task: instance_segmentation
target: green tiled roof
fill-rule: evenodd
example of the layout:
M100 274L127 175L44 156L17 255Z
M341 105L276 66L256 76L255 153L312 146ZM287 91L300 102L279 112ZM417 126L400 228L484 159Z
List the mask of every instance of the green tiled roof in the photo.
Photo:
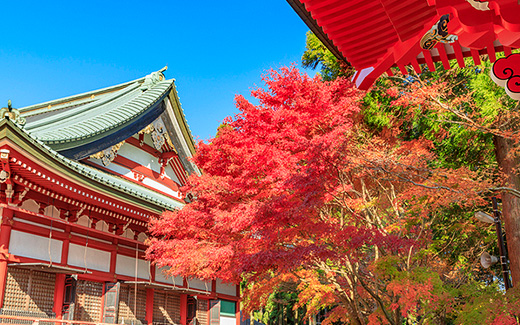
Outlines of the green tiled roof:
M119 89L107 88L104 93L94 92L72 97L68 102L64 99L19 109L23 116L28 120L25 129L33 137L59 151L90 143L108 136L125 127L137 117L141 115L164 98L172 88L174 79L159 82L143 90L143 77L130 83L120 85Z

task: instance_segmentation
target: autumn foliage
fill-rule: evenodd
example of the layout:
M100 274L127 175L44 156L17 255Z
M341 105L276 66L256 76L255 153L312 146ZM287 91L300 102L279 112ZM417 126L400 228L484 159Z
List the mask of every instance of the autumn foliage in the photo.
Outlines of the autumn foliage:
M202 176L191 176L188 190L197 198L178 212L166 212L151 224L152 238L148 256L159 264L171 266L171 274L209 279L218 278L237 283L245 280L244 300L249 311L261 308L275 289L291 283L298 290L299 302L295 308L304 306L309 316L327 306L330 322L335 319L354 324L402 324L405 319L431 323L445 319L457 304L461 294L454 291L464 281L454 265L445 256L450 251L432 244L437 236L449 227L460 227L451 231L461 235L478 231L471 222L450 223L446 218L447 211L485 203L481 197L491 186L490 180L477 170L463 166L449 167L432 164L438 158L433 150L434 140L419 136L405 136L404 123L388 123L380 128L368 127L362 103L364 95L345 79L323 82L319 76L312 78L293 68L283 68L265 75L266 88L251 92L260 104L255 106L239 95L235 100L241 113L224 121L216 137L208 143L200 143L194 162L203 170ZM393 102L401 97L391 89L384 96ZM396 102L391 105L409 106Z

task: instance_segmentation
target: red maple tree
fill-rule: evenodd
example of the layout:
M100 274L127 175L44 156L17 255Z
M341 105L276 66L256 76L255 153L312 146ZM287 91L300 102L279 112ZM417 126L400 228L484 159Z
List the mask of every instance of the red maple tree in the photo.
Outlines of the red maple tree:
M345 78L324 83L319 77L311 78L294 68L283 68L264 76L267 88L251 92L260 102L255 106L239 95L235 102L241 113L225 120L216 137L208 143L200 143L194 161L203 171L202 176L191 176L189 190L196 199L179 211L167 212L151 223L152 235L147 256L159 264L171 266L171 274L209 279L218 278L236 283L245 279L249 284L244 294L247 307L252 310L265 303L268 295L279 283L297 282L301 304L305 304L309 315L326 306L332 307L329 319L343 319L355 324L378 323L401 324L404 318L420 314L435 318L453 302L443 286L439 275L449 267L427 251L431 238L431 225L438 209L455 204L460 205L482 203L480 193L491 185L474 172L464 167L453 169L433 168L430 163L435 157L431 150L432 142L422 138L404 141L396 130L370 131L365 127L359 101L363 95Z

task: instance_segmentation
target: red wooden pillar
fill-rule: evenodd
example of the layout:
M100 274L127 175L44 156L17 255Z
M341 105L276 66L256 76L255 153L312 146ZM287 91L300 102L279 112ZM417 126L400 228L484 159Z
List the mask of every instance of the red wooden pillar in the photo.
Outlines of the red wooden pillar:
M212 291L213 295L216 295L216 280L212 280L211 289L211 293Z
M146 316L145 318L147 322L147 324L152 324L153 322L154 301L154 289L146 289Z
M117 255L118 243L118 239L113 239L113 249L111 250L110 263L109 272L112 276L113 277L113 281L115 282L117 281L116 272L115 274L116 269Z
M55 285L54 300L53 311L55 314L57 319L61 319L62 317L62 313L64 297L65 287L65 281L66 275L64 274L56 274Z
M240 301L236 301L236 306L235 304L236 309L235 313L236 321L236 325L240 325L241 323L241 318L240 305ZM250 321L253 322L253 320Z
M187 325L187 314L188 304L187 305L188 298L187 300L188 296L187 294L181 294L180 297L180 311L181 325Z
M13 211L12 209L3 208L2 217L2 222L0 228L0 308L2 308L4 300L6 286L7 276L7 264L9 257L9 245L12 225Z
M55 314L57 319L62 319L63 306L65 290L65 284L66 274L57 274L55 282L55 289L53 311ZM66 226L65 232L67 236L62 245L61 263L67 266L68 262L69 249L70 239L70 226Z

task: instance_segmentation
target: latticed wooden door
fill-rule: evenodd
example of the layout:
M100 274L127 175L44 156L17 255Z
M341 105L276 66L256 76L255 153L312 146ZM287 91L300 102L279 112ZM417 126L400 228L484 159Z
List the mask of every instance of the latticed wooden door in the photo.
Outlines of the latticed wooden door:
M103 283L83 280L79 280L77 284L76 293L76 299L74 316L75 320L94 322L99 322L101 319L101 305L103 289Z
M18 268L8 268L8 272L3 308L5 313L18 314L20 316L27 316L31 314L37 314L41 317L45 316L54 317L54 313L52 311L54 302L55 278L55 274Z
M180 296L178 293L174 293L161 290L154 290L154 309L153 320L154 324L180 324Z
M209 301L204 299L198 299L197 304L197 318L200 324L208 324L209 303Z
M120 293L118 317L118 323L131 324L146 324L146 288L138 286L136 292L134 285L122 285Z
M210 320L209 324L212 325L220 325L220 301L218 300L210 300L209 307L209 314Z
M103 322L112 324L117 323L118 317L119 298L120 292L120 282L111 283L107 282L105 285L104 295L103 318Z

